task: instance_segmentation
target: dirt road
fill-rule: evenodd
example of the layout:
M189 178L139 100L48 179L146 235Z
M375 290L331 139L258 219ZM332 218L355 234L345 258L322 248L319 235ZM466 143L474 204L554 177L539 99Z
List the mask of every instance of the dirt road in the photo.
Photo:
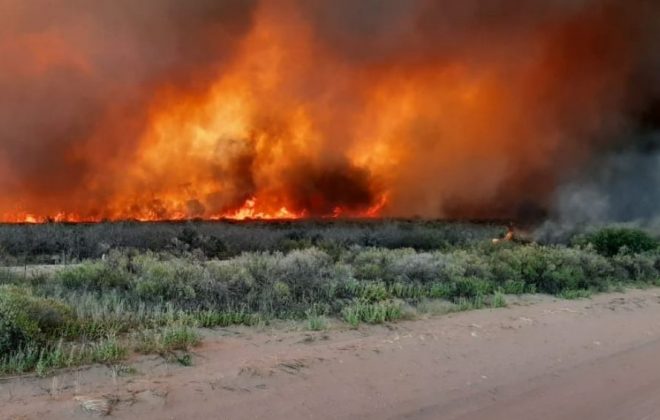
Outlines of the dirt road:
M113 419L447 419L660 419L660 289L597 296L590 300L568 301L537 297L534 304L513 305L505 309L475 311L379 327L313 333L275 328L264 331L230 329L213 332L196 352L193 368L164 363L159 357L132 360L137 372L100 367L65 373L47 379L15 379L0 383L0 417L12 419L66 419L91 418L80 406L93 401L104 403Z

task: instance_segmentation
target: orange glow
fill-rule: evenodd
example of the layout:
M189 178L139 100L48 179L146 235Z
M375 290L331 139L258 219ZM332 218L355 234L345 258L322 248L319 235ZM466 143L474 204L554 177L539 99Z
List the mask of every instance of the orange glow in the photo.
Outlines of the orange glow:
M224 214L216 218L238 220L255 219L268 220L275 219L282 220L303 218L305 213L299 214L292 213L283 207L274 212L268 213L258 212L256 204L256 198L249 198L241 208L232 213Z
M0 36L0 51L11 64L5 86L17 86L14 101L34 113L12 108L4 124L18 120L4 151L0 151L0 221L23 223L58 221L229 219L275 219L369 217L515 218L528 203L546 210L562 171L584 161L592 147L585 142L612 127L607 113L618 107L629 70L628 45L617 37L626 26L609 24L620 16L616 8L539 6L540 12L524 18L463 16L463 9L449 7L447 13L459 13L458 19L445 19L445 10L430 0L402 1L395 17L374 34L362 36L361 31L379 27L379 16L357 16L373 25L351 25L346 15L328 16L326 12L354 6L292 0L255 2L236 29L230 6L209 18L205 7L193 10L174 26L169 15L142 25L160 6L146 0L134 6L143 14L130 15L118 37L109 37L104 13L117 13L108 22L123 22L129 10L88 6L78 17L60 16L67 24L29 25L42 17L19 0L8 0L16 7L0 21L0 30L17 31L17 36ZM23 94L37 88L41 96ZM583 54L594 49L608 54ZM156 29L165 39L149 35ZM584 51L570 49L582 42ZM601 41L606 48L590 48ZM428 15L439 22L424 22ZM482 34L492 34L485 44Z

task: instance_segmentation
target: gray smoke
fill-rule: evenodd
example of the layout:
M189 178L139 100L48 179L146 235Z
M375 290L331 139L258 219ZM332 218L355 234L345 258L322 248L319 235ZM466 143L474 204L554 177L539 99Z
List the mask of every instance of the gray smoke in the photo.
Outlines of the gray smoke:
M387 181L383 189L392 193L384 215L462 218L550 219L543 229L561 231L585 224L619 222L654 225L660 213L660 153L657 145L660 128L660 3L652 0L71 0L0 0L0 216L22 210L49 216L61 211L103 216L125 173L125 166L141 153L140 134L145 131L156 92L205 92L236 54L263 9L277 12L264 18L285 26L300 16L314 61L292 47L282 69L282 85L260 96L255 128L267 133L282 120L282 127L270 136L289 149L286 121L293 113L284 104L305 108L321 138L317 161L290 164L271 177L286 182L275 194L290 196L294 205L318 215L331 214L336 205L357 209L368 207L378 195L373 186ZM381 91L405 104L398 92L407 88L415 106L414 116L384 135L398 153L398 166L388 169L384 181L373 179L369 168L353 167L346 152L370 137L382 115L364 98ZM227 165L209 164L225 188L206 197L190 197L188 214L198 217L227 206L227 196L240 203L260 190L254 173L255 151L229 156ZM474 110L447 99L453 81L486 81L475 85L486 92ZM167 193L194 182L182 169L159 193ZM356 135L355 120L373 114L366 128ZM136 188L141 193L164 177L159 173ZM153 197L154 213L168 216L160 197ZM447 72L447 80L435 80Z
M617 224L642 228L660 235L660 149L660 131L652 131L632 138L623 150L616 149L594 159L589 166L561 185L555 192L555 204L551 218L544 222L536 231L536 238L545 242L563 242L578 232L604 225Z
M203 89L218 72L251 25L252 13L257 0L69 0L60 2L47 0L2 0L0 4L0 179L0 210L31 208L34 201L47 214L54 214L59 210L89 210L88 202L103 206L104 196L111 193L116 178L114 168L122 166L136 151L149 109L148 103L155 87L166 83L174 89Z

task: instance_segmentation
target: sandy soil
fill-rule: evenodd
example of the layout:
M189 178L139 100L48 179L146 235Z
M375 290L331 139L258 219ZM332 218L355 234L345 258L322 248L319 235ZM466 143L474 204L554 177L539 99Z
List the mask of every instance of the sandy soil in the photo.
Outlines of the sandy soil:
M590 300L568 301L545 298L503 309L483 310L377 327L314 333L273 328L263 331L232 329L214 331L196 351L192 368L169 364L158 357L140 358L131 361L137 372L105 367L95 367L60 373L52 378L16 378L0 382L0 419L84 419L103 411L117 419L535 419L659 419L660 411L660 288L597 296Z

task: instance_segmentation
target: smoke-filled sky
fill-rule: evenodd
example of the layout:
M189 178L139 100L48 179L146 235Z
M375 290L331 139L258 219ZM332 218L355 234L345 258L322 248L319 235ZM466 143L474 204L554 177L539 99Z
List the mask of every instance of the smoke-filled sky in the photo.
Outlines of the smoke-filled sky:
M75 220L245 217L372 216L517 219L583 213L621 220L650 216L660 204L660 160L658 151L660 118L660 5L655 0L205 0L0 0L0 221L20 221L50 218Z

